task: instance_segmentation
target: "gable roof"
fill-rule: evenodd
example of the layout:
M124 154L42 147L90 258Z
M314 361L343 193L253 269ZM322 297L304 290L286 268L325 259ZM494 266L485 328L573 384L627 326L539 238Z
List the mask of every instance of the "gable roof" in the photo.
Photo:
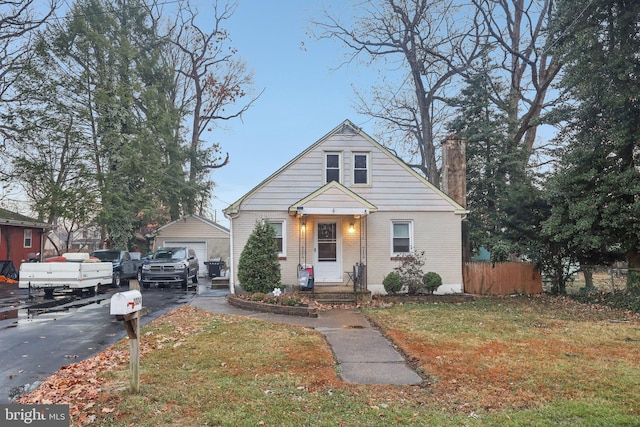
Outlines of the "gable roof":
M0 224L28 228L35 228L48 229L53 227L52 225L47 223L41 222L36 219L14 212L1 208L0 209Z
M366 215L377 211L376 206L372 204L340 183L332 181L290 206L289 209L289 214L335 214L358 215ZM327 204L330 200L332 204ZM335 206L328 208L325 206Z
M396 163L420 181L424 185L430 189L452 206L456 214L463 215L467 213L467 210L410 167L388 149L379 143L347 119L307 148L276 171L260 183L239 199L222 211L226 215L233 215L238 213L241 205L248 198L249 198L273 180L284 171L318 146L334 135L358 135L376 147ZM322 190L322 186L318 191Z
M160 227L154 231L154 234L159 232L175 224L180 221L182 221L190 217L200 221L207 225L217 229L227 234L231 233L229 229L215 222L209 220L203 217L193 214L188 214L177 220L175 220Z

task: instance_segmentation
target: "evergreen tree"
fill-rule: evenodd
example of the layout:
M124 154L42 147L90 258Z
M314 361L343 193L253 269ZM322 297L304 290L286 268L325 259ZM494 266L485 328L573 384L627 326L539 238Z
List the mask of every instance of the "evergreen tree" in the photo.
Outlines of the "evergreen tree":
M511 253L521 252L515 242L509 240L505 234L505 228L508 221L507 212L511 199L511 188L516 182L513 178L521 175L522 163L518 148L509 143L509 131L508 120L504 112L496 108L491 98L497 89L488 57L485 55L480 65L470 76L465 87L458 98L451 101L458 108L459 114L450 124L451 130L466 139L467 185L467 207L470 211L469 220L470 239L473 249L484 247L491 253L493 261L505 261Z
M278 259L278 248L275 229L266 221L258 221L241 254L238 265L238 277L240 284L245 291L250 292L261 292L266 293L271 291L280 284L281 277L280 266Z
M570 107L571 112L567 126L562 135L568 146L550 186L554 213L545 224L546 233L557 236L557 241L566 243L583 262L609 262L617 253L625 256L629 268L628 287L638 287L640 279L640 129L640 34L638 27L640 20L640 3L635 0L595 0L587 3L577 0L563 0L558 2L558 19L556 23L556 36L553 47L566 65L562 85L575 101Z
M130 247L137 231L148 224L165 223L182 215L182 196L185 192L187 176L184 169L187 153L176 130L181 119L170 98L174 71L165 64L162 57L162 48L168 43L157 34L156 20L142 3L136 0L115 3L98 0L82 0L74 4L61 24L49 27L39 38L30 67L25 70L19 83L22 93L30 99L30 103L15 110L13 116L22 138L30 138L27 149L19 149L20 143L14 151L15 177L23 180L25 188L33 187L34 182L46 183L57 176L42 176L43 169L35 159L45 159L45 164L59 168L57 187L42 184L40 193L28 192L41 214L52 219L62 216L69 220L95 221L103 230L102 238L109 237L115 247ZM70 195L85 195L82 199L75 197L61 197L60 189L72 187ZM80 203L93 214L78 218L70 212L81 212ZM26 141L15 139L22 144Z

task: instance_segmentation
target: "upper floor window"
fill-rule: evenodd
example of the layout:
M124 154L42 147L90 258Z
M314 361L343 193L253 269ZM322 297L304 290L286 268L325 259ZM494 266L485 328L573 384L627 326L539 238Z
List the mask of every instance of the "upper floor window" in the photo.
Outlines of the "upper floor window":
M353 184L358 185L369 185L369 153L354 153L353 158Z
M333 181L340 182L341 180L341 153L325 153L325 182L328 183Z
M24 232L24 243L23 247L26 248L31 248L32 246L32 230L30 229L25 229Z
M392 227L392 237L391 246L392 255L398 255L411 253L413 249L413 232L412 221L392 221L391 225Z

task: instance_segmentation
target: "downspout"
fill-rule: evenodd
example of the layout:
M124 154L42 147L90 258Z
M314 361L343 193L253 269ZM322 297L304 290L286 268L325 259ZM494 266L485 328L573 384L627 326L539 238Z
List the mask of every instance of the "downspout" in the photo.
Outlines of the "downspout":
M230 264L229 279L230 277L229 286L229 290L232 295L236 294L235 293L235 261L234 252L233 249L230 253ZM233 221L230 221L230 247L235 249L234 240L234 232Z
M368 273L367 275L368 267L368 218L369 214L367 214L364 218L364 236L365 236L364 255L365 264L364 271L364 281L363 281L365 288L365 290L368 290Z
M236 294L235 293L235 269L234 244L233 219L235 219L223 211L226 218L229 219L230 225L229 224L230 234L229 232L230 238L230 256L229 277L229 290L232 295Z

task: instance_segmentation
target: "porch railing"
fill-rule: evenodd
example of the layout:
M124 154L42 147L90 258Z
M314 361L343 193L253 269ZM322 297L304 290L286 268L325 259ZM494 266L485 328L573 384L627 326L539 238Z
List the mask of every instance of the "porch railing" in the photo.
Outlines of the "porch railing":
M365 264L361 263L356 263L353 268L353 281L354 293L357 295L358 292L367 290L366 279L366 271Z

